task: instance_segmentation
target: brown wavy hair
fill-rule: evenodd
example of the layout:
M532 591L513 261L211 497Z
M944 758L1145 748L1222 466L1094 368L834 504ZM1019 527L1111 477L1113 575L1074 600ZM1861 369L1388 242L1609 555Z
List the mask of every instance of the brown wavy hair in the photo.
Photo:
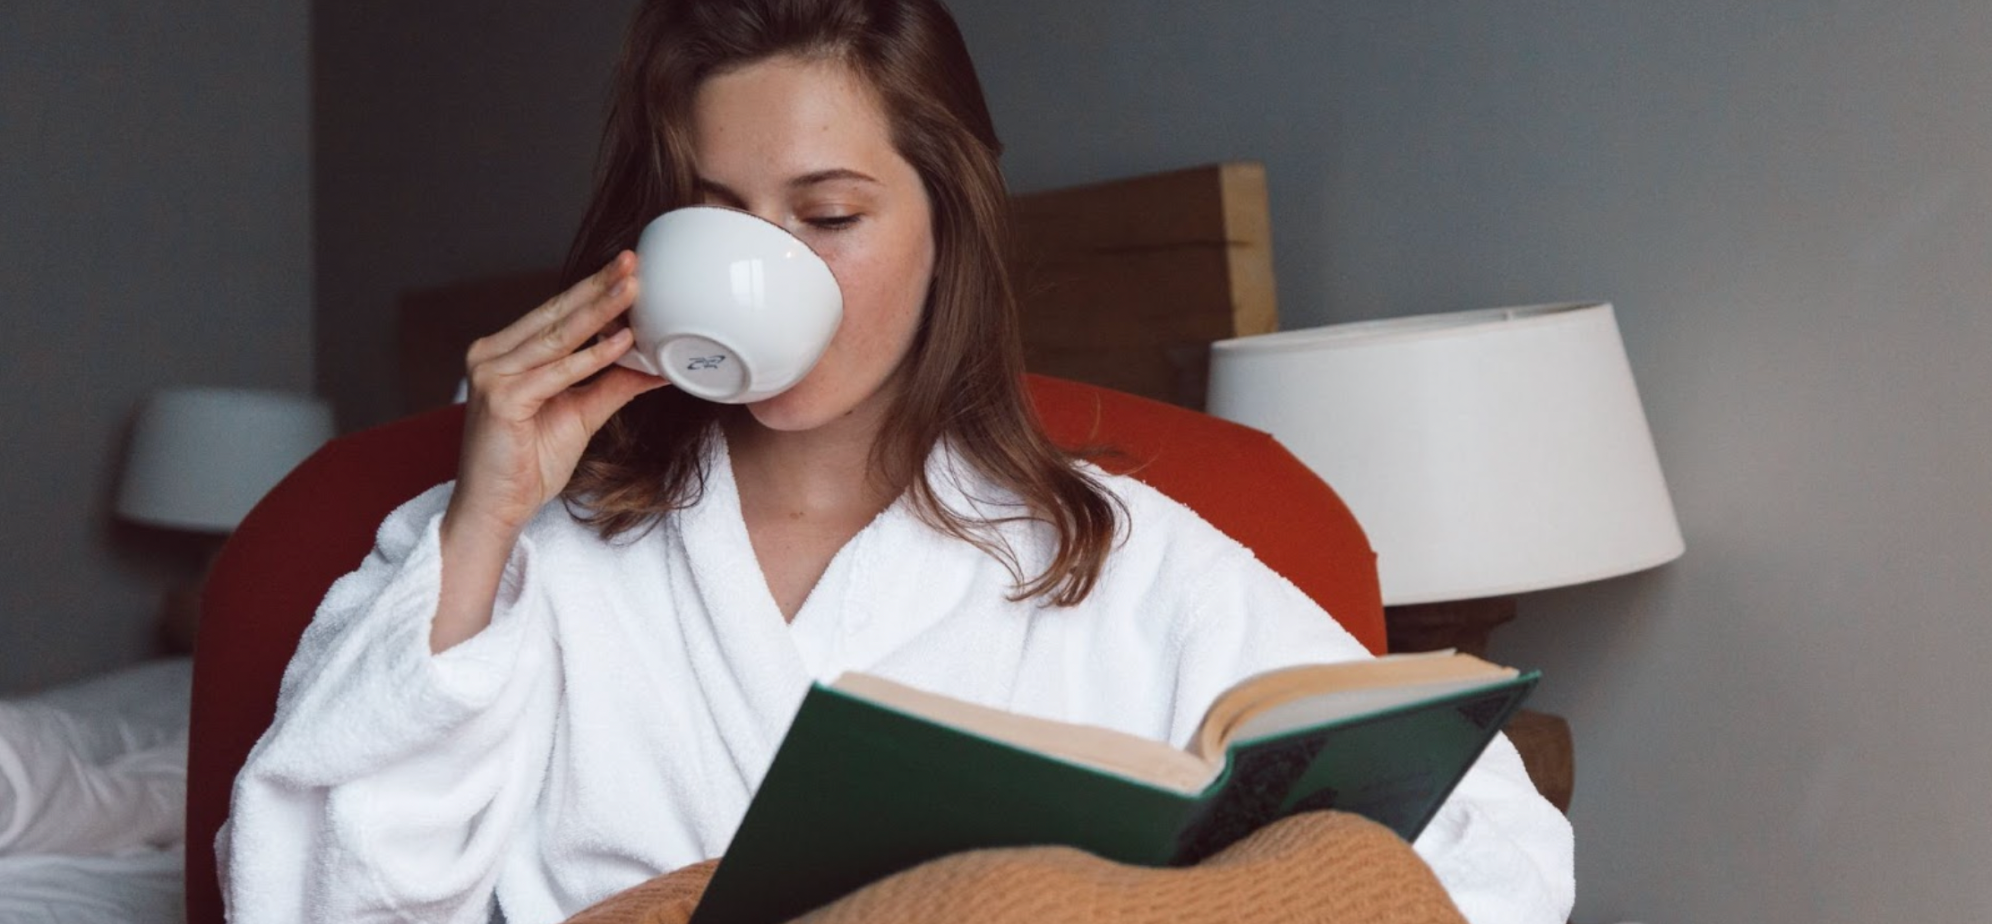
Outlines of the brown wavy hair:
M569 285L633 245L644 225L659 213L697 201L690 118L694 96L705 78L784 54L837 61L865 79L883 102L896 150L918 171L932 205L936 271L899 390L872 451L874 469L894 484L905 484L916 514L931 526L981 549L1008 567L1017 585L1015 600L1041 596L1062 607L1081 602L1096 584L1122 514L1116 501L1043 433L1026 399L1016 302L1008 269L1008 198L998 164L1001 148L968 52L954 21L938 0L650 0L639 8L617 66L596 184L563 271ZM608 539L656 522L664 513L696 503L704 488L705 439L717 438L716 422L729 410L668 387L643 395L617 413L593 439L563 495L573 510ZM971 518L939 501L923 465L931 449L945 441L984 477L1020 498L1024 508L1016 517ZM993 527L1018 518L1043 521L1057 533L1057 552L1045 572L1030 577Z

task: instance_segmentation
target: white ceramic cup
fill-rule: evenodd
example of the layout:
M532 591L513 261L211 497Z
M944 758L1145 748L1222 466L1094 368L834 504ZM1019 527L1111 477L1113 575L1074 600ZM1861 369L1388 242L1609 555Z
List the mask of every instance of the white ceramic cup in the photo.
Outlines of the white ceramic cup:
M697 205L664 213L646 226L638 241L639 293L628 314L636 343L617 363L666 379L695 396L717 402L737 404L763 400L792 387L810 371L829 344L842 319L842 292L826 263L797 238L775 224L742 211Z

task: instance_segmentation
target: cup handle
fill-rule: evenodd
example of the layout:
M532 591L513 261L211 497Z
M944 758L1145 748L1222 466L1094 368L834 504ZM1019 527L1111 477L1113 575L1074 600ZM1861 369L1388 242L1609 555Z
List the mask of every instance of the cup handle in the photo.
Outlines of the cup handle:
M648 355L633 345L629 350L615 360L615 364L654 376L662 377L663 373L653 363Z

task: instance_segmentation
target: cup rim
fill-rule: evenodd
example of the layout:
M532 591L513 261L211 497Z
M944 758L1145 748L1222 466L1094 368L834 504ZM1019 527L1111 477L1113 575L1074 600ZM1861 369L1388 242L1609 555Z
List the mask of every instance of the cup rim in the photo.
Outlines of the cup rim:
M747 218L773 229L802 247L829 270L841 291L842 285L841 280L837 280L835 270L824 257L800 237L781 225L747 210L730 206L707 204L694 204L667 210L650 220L654 222L670 215L688 212L716 212ZM650 225L647 221L645 228Z

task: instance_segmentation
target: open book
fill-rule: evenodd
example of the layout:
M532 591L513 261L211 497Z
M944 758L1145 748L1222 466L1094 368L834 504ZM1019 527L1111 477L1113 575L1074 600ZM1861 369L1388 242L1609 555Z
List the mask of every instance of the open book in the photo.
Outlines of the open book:
M1270 822L1297 812L1333 808L1363 815L1414 839L1540 677L1447 651L1273 670L1238 682L1212 703L1187 749L1103 728L1046 720L979 706L863 674L847 674L809 691L693 919L694 924L784 921L892 873L962 849L1038 844L1068 844L1120 862L1147 865L1192 864Z

